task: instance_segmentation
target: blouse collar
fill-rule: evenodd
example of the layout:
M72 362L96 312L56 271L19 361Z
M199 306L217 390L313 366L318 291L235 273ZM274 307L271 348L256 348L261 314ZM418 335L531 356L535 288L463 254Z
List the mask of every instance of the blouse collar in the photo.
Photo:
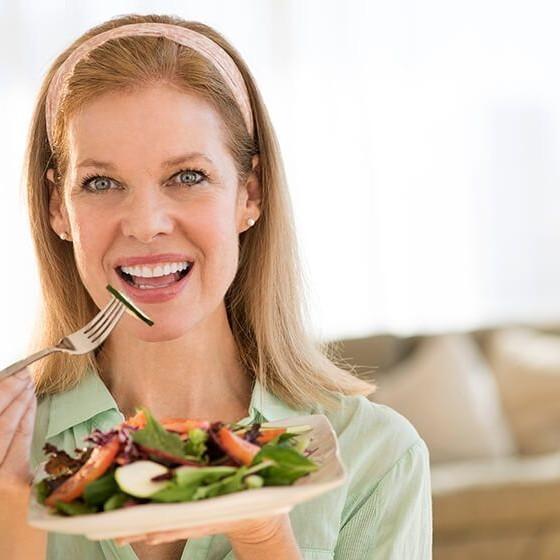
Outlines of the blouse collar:
M63 432L87 421L107 411L115 411L124 421L124 417L120 411L112 395L97 373L89 369L76 386L69 390L51 396L48 425L46 438L49 439ZM272 421L308 413L309 411L296 409L289 406L273 394L263 388L259 381L255 380L249 407L249 415L238 423L246 424L255 421Z

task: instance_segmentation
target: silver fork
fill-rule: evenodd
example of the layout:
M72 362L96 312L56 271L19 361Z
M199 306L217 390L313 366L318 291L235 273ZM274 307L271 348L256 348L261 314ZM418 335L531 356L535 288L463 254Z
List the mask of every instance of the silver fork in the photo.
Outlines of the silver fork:
M125 307L123 303L112 297L108 304L89 322L82 328L75 332L62 338L57 344L37 352L22 360L18 361L4 369L0 371L0 380L17 372L32 363L54 352L64 352L75 355L88 353L98 347L108 336L123 314Z

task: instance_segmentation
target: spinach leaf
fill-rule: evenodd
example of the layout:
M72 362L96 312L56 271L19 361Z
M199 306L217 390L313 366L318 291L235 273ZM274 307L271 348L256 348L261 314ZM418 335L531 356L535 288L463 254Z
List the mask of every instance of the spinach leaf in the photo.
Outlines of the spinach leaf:
M263 470L259 473L264 480L264 485L289 485L299 478L318 469L317 464L302 455L293 448L279 445L265 445L255 457L253 461L253 466L266 459L272 460L274 464Z
M39 503L44 504L45 499L47 498L50 493L50 489L45 479L40 481L35 485L36 493L36 498Z
M114 476L114 471L110 471L98 479L87 484L85 488L83 497L85 502L90 505L102 505L116 492L118 492L119 488Z
M147 408L141 407L144 412L146 419L146 427L132 433L133 441L137 444L156 449L161 450L175 456L181 457L185 457L183 442L179 436L166 430L151 414Z
M196 485L181 486L176 481L172 481L170 484L161 490L150 496L150 500L157 502L184 502L191 501L197 489Z
M92 506L76 500L72 502L67 503L60 501L56 501L56 508L58 512L64 515L69 516L81 515L95 513L99 510L94 506Z

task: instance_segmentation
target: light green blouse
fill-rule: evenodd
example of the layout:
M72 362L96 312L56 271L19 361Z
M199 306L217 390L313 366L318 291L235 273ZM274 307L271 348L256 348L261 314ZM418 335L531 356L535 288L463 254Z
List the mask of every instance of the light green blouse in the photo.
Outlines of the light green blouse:
M322 413L327 415L338 436L342 459L347 469L348 479L344 485L308 502L295 506L290 515L293 530L304 560L428 560L432 558L432 514L429 453L426 445L409 421L390 407L372 402L364 397L344 397L342 407L332 413L318 408L311 410L294 410L267 391L257 382L254 387L248 417L242 421L272 421L301 414ZM110 392L96 373L89 372L82 381L71 390L41 399L38 406L31 452L32 468L45 459L42 446L47 441L71 454L85 445L83 438L95 428L106 430L125 420ZM91 541L82 536L48 533L47 560L79 559L84 560L139 560L130 545L118 546L113 540ZM223 534L187 540L181 560L233 560L234 556L227 538Z

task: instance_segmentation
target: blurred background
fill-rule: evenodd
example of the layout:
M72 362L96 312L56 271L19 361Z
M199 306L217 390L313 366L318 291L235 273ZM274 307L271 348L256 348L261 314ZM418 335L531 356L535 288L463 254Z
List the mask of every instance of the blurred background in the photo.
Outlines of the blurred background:
M0 189L0 234L3 239L4 263L0 277L1 335L11 343L0 345L0 364L7 364L25 355L31 323L40 297L26 214L22 166L26 136L35 97L46 70L58 53L89 27L122 13L169 13L210 24L234 43L249 64L266 101L282 147L304 265L314 332L319 340L337 342L343 357L364 372L372 372L380 390L371 399L391 406L410 419L431 448L434 509L434 559L555 559L560 557L560 271L559 187L560 81L558 74L560 4L552 1L472 0L395 0L391 2L352 0L123 1L95 2L0 0L0 97L2 185Z

